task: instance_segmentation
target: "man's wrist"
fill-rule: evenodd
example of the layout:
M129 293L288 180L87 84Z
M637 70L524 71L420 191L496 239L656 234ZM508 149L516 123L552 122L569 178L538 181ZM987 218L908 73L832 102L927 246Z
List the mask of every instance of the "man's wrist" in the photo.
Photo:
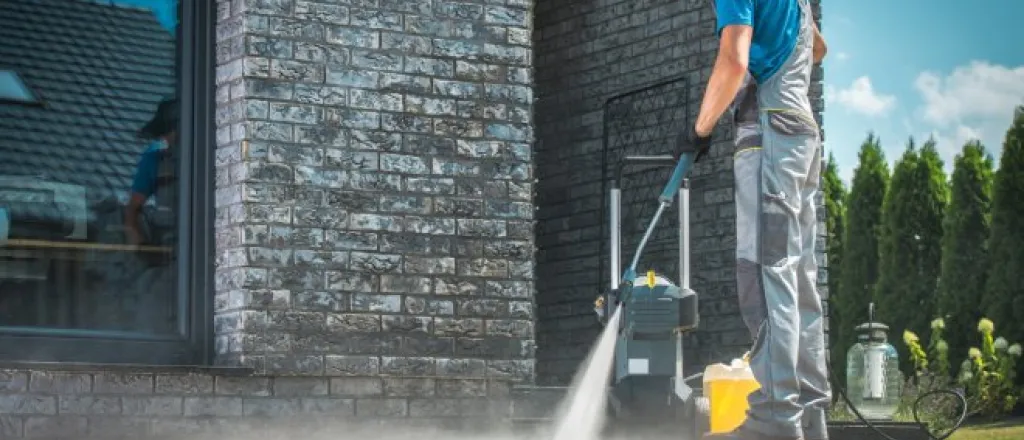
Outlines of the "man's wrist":
M695 127L694 131L696 135L702 138L706 138L710 136L712 130L711 128L707 128L701 127L698 123Z

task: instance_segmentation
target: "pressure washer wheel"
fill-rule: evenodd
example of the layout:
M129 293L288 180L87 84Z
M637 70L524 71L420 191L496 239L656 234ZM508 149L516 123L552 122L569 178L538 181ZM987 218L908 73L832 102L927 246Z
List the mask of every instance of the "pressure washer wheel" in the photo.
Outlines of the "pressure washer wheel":
M704 435L710 432L710 403L707 397L700 396L694 399L694 413L693 417L694 429L694 440L698 440L702 439Z

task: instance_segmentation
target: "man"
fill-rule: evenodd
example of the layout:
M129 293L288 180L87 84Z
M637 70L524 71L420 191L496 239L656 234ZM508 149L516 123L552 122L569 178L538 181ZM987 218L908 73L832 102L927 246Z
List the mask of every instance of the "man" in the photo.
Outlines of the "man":
M711 438L786 440L794 439L826 440L825 409L831 397L827 376L821 300L816 288L817 267L814 258L816 231L815 197L820 173L821 141L808 96L812 66L823 58L827 47L813 22L808 0L716 0L717 28L720 38L720 47L697 121L690 129L685 148L693 148L699 159L708 152L712 130L729 105L734 104L736 128L735 168L737 219L737 280L741 313L755 341L750 353L750 365L762 388L750 395L747 419L736 431Z
M179 118L178 104L176 99L168 99L160 102L154 115L139 131L139 136L151 142L140 156L131 188L124 219L126 238L129 244L136 245L144 243L156 245L165 245L174 227L174 216L169 214L174 212L174 194L175 168L170 155L170 147L176 144ZM147 224L148 238L143 234L139 218L143 207L151 196L157 199L157 209L150 213Z

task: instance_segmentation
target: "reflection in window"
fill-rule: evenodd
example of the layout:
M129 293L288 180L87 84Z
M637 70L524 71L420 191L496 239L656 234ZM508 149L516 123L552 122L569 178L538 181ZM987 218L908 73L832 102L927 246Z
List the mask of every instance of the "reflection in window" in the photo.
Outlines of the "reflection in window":
M0 101L15 101L29 103L34 103L38 101L34 94L27 87L16 72L9 70L0 70Z
M0 3L0 141L0 277L0 331L14 327L114 331L168 334L177 331L180 315L174 252L177 232L177 132L178 128L176 30L178 4L177 0L114 0L101 2L58 0L5 0ZM28 106L11 101L31 101L38 97L46 105Z

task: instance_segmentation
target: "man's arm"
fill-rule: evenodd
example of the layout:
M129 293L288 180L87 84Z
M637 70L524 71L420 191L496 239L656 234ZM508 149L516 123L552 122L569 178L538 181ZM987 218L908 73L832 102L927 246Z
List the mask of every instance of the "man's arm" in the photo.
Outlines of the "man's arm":
M748 25L727 25L722 29L718 53L703 99L700 111L695 126L695 131L698 136L704 137L709 136L718 121L734 100L742 84L748 69L750 47L753 31L752 27Z
M141 243L142 237L139 227L138 218L143 205L153 193L155 184L156 155L146 151L142 156L139 161L129 194L129 200L124 213L124 226L127 240L130 244L137 245Z
M821 63L823 59L827 53L827 45L816 24L814 24L813 27L814 36L813 47L813 60L815 64Z

